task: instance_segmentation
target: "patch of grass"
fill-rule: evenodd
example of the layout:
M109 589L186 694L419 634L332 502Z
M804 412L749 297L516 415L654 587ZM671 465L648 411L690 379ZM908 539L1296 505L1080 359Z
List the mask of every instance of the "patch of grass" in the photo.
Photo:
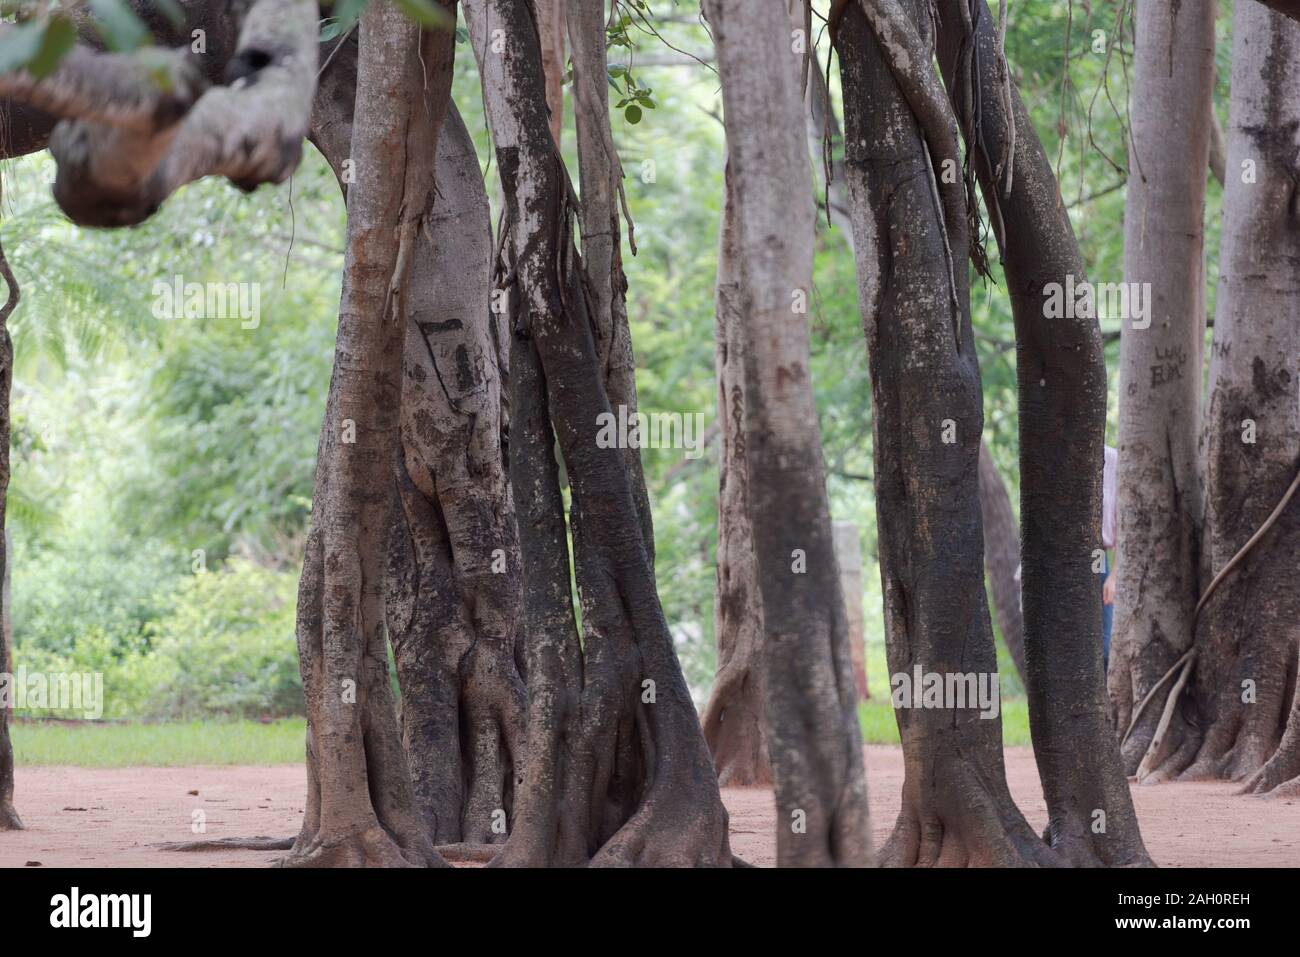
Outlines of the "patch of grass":
M873 691L873 696L870 700L859 703L859 713L863 739L865 744L901 744L893 707L886 691L882 696ZM1031 742L1026 698L1003 698L1001 702L1001 719L1004 746L1029 746Z
M97 768L140 766L175 767L206 765L267 765L303 762L305 751L305 720L299 718L263 723L254 721L137 723L133 722L99 722L17 721L10 727L17 765L66 765Z

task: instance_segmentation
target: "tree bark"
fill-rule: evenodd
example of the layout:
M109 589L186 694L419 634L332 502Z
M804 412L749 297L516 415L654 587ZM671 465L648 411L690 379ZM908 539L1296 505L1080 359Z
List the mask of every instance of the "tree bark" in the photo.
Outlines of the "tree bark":
M566 68L566 0L536 0L535 7L537 17L543 67L546 81L546 99L552 136L557 146L561 145L564 122L564 87ZM603 22L602 18L601 47L603 51Z
M599 423L612 412L593 327L609 320L593 315L569 225L576 204L547 122L544 78L537 28L526 0L470 0L464 4L507 205L506 281L514 293L511 359L511 473L519 525L527 632L528 721L525 765L516 790L516 823L496 865L731 865L727 821L696 712L678 664L658 597L624 452L597 440ZM557 437L570 485L574 565L586 639L580 642L574 621L563 503L553 454Z
M713 687L703 715L703 726L721 786L771 786L772 779L763 690L763 606L749 510L749 478L745 459L746 387L743 353L745 320L735 222L728 188L721 223L715 298L715 360L720 428L718 523L714 618L717 664Z
M1191 724L1172 725L1161 741L1169 763L1153 755L1142 763L1155 737L1163 694L1133 722L1136 707L1191 645L1197 596L1201 493L1196 466L1204 327L1204 214L1214 71L1214 4L1146 0L1137 10L1135 72L1125 218L1125 282L1150 289L1148 327L1122 316L1118 466L1117 592L1109 685L1126 771L1154 781L1181 770L1195 754L1196 736Z
M1049 816L1046 842L1072 863L1148 864L1108 711L1102 656L1100 595L1092 560L1099 543L1106 390L1101 338L1096 318L1048 319L1044 306L1049 285L1087 278L1052 168L999 53L996 24L983 0L964 8L962 0L940 0L938 57L982 193L994 219L1016 329L1020 430L1022 588L1025 658L1031 730ZM973 90L986 91L975 113Z
M914 47L929 16L913 4L892 7L899 28L885 32L852 2L838 6L832 19L845 96L846 172L852 203L861 306L870 360L878 534L888 657L891 674L911 676L916 665L927 673L996 677L996 659L983 582L983 546L977 486L977 458L982 425L982 398L968 308L966 215L947 216L937 197L937 171L923 130L903 88L917 80L897 67L905 31ZM909 697L894 700L906 760L902 808L882 861L895 866L1047 864L1052 859L1012 801L1006 783L999 718L984 720L977 709L947 701L915 709ZM955 130L950 122L932 135L952 137L945 150L955 152ZM915 70L929 71L928 61L918 62Z
M814 211L800 84L801 58L790 49L790 22L744 0L710 0L705 9L714 35L721 79L728 150L723 240L732 244L722 257L735 272L740 349L744 372L744 460L748 475L749 510L763 618L762 664L764 708L778 813L777 856L778 866L864 866L871 858L866 790L845 612L834 548L810 367L806 305L811 292Z
M1206 587L1266 524L1300 470L1300 411L1297 407L1297 384L1300 380L1300 325L1296 317L1300 262L1300 209L1294 196L1300 110L1291 93L1300 83L1300 25L1252 4L1238 4L1234 11L1234 47L1219 284L1203 437L1206 490L1202 580ZM1300 503L1292 501L1205 603L1198 626L1191 698L1181 701L1204 732L1198 752L1183 777L1248 778L1253 790L1269 791L1300 774L1300 708L1295 691L1300 632L1300 593L1295 584L1300 562ZM1281 793L1300 793L1295 781Z
M384 633L384 565L392 503L392 467L399 448L399 399L408 312L408 274L417 236L425 229L434 199L434 159L438 132L447 108L454 40L449 31L422 32L391 3L371 2L362 15L356 102L362 106L349 153L358 176L348 192L348 246L334 368L320 442L312 517L298 599L298 646L308 714L307 752L308 800L301 832L284 864L298 866L417 865L442 864L418 813L391 698Z
M418 808L435 845L502 843L508 833L516 769L521 766L525 704L521 669L519 555L505 451L503 318L490 308L492 244L488 203L472 139L453 104L438 136L436 178L438 197L429 227L415 239L402 389L401 455L395 464L396 502L390 534L386 616L402 696L399 721ZM356 73L356 44L340 46L319 84L311 134L347 192L344 164L350 152Z
M10 476L10 397L13 368L13 347L6 323L20 299L20 289L1 248L0 250L0 277L7 283L6 301L0 308L0 581L3 585L3 595L0 601L0 674L6 682L12 682L12 629L10 617L9 585L11 572L10 539L7 533L6 520L7 494ZM14 783L14 757L8 729L9 708L0 702L0 831L23 828L22 822L13 805Z
M1020 566L1020 532L1005 483L985 442L980 442L978 468L981 515L984 532L984 561L986 575L1000 631L1022 683L1026 682L1020 585L1015 572Z

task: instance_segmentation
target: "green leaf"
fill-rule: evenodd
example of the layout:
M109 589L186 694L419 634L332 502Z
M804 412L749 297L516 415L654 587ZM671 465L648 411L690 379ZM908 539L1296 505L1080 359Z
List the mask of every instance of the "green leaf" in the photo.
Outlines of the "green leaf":
M423 27L453 29L455 22L454 17L443 7L430 0L396 0L396 5L411 19Z
M36 21L32 21L16 25L0 42L0 73L5 73L24 68L39 54L43 44L47 24Z
M320 41L323 42L333 39L339 36L344 32L344 28L338 18L332 17L322 21L319 37Z
M75 45L77 37L76 29L69 18L62 16L56 16L49 21L42 37L41 45L35 56L28 64L28 69L34 77L44 77L53 72L61 60Z
M627 106L624 111L624 115L627 122L634 125L640 122L642 115L642 109L634 103Z
M122 0L87 0L95 18L97 28L111 50L122 52L133 51L145 43L150 37L150 33L144 24Z

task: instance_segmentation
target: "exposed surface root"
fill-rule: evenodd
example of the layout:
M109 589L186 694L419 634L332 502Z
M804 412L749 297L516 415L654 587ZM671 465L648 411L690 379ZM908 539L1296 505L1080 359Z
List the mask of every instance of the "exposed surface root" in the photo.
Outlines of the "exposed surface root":
M155 845L161 850L175 852L198 852L232 850L253 850L258 851L291 850L295 842L295 837L277 838L262 836L244 838L236 837L185 842L166 842Z
M376 825L364 831L345 834L336 838L319 834L303 844L296 843L290 854L276 862L276 867L310 868L353 867L421 867L450 866L439 855L423 856L418 848L401 848L382 827Z

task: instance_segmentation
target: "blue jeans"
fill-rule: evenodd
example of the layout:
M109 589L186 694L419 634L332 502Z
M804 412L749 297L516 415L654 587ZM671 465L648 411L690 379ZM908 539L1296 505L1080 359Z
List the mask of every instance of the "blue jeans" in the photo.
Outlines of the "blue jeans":
M1104 663L1108 671L1109 650L1113 621L1114 604L1102 604L1102 630ZM1098 573L1099 581L1099 587L1103 587L1109 573L1108 558L1103 553L1103 570Z

